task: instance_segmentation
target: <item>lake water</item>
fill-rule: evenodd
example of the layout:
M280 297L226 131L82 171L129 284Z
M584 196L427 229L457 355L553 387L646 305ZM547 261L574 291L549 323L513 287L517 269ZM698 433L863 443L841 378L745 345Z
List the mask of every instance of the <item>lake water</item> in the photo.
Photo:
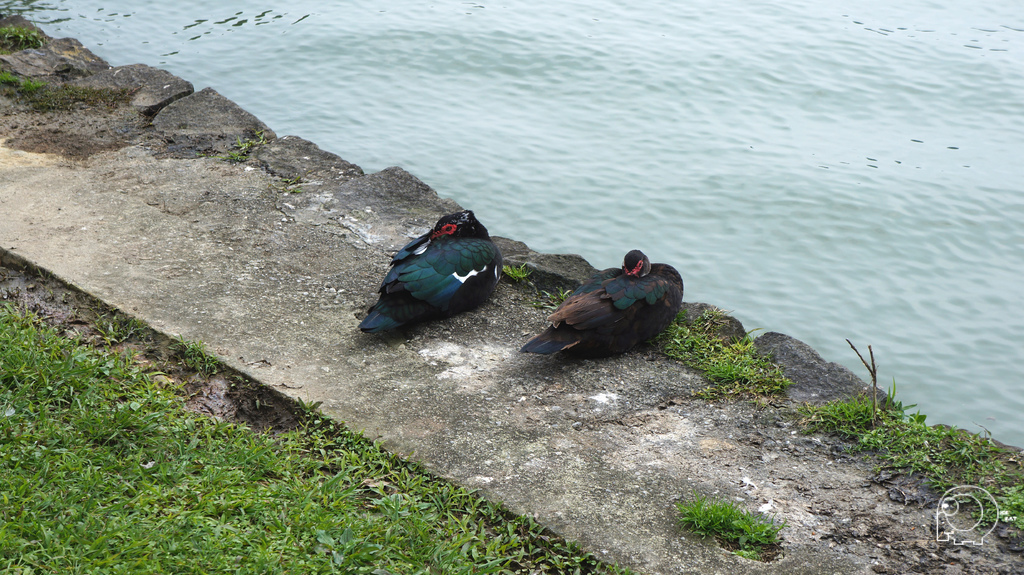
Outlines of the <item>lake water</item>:
M169 70L201 87L211 86L263 120L278 133L302 136L372 172L398 164L477 214L493 233L525 241L539 251L580 253L598 267L618 265L627 250L640 247L654 260L674 264L685 277L687 301L706 301L732 311L748 327L791 334L867 378L846 340L874 349L883 386L895 380L903 403L916 403L929 419L981 432L982 426L1004 441L1024 446L1022 352L1024 327L1024 13L1016 0L933 2L770 0L660 0L629 6L608 0L580 2L353 1L340 8L308 0L235 3L235 7L188 0L141 8L131 0L0 1L0 13L23 12L53 36L74 36L113 65L145 63Z

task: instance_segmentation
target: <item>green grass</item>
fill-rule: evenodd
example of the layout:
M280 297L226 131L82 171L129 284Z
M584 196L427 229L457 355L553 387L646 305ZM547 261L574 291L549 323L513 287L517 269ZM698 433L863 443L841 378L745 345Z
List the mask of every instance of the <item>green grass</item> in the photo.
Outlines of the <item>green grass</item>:
M924 414L907 412L913 405L904 407L895 397L895 383L872 420L872 401L866 396L832 402L820 406L806 405L799 409L806 432L830 432L854 441L853 451L872 451L877 453L884 466L918 472L924 476L931 487L940 493L959 485L971 485L984 488L994 496L1005 515L1018 518L1013 523L1019 528L1024 528L1024 461L1021 454L998 446L987 437L944 425L928 426ZM994 520L994 516L985 519Z
M215 358L209 355L203 342L189 340L179 337L172 346L181 362L187 367L203 375L209 376L217 372L219 363Z
M303 176L297 175L291 178L283 178L280 180L278 185L272 186L275 190L287 193L299 194L304 191L301 185L303 182Z
M4 71L0 73L0 83L6 90L10 90L14 93L32 94L36 92L46 85L45 82L37 81L29 79L23 79L9 72Z
M713 385L695 394L699 398L709 400L745 397L763 398L782 394L791 383L782 373L781 368L757 352L749 335L735 341L724 341L716 335L725 314L717 310L707 310L690 324L686 322L682 313L655 340L666 355L703 371Z
M67 85L54 86L41 81L20 78L8 72L0 72L0 94L10 98L19 99L37 111L46 112L72 110L79 106L103 106L111 109L129 101L131 97L131 90L124 89L95 88Z
M249 155L259 146L264 145L267 141L263 131L256 131L253 138L245 138L237 137L234 146L235 150L228 152L227 155L219 156L215 156L216 158L236 163L243 162L249 159Z
M43 36L40 31L17 27L0 27L0 54L7 54L26 49L41 47L45 41Z
M538 292L537 297L530 305L535 308L547 311L555 311L573 292L573 290L566 290L558 287L556 292L551 292L544 290Z
M112 346L126 341L133 338L140 338L147 330L145 323L133 317L114 312L108 313L97 313L93 325L107 346Z
M526 280L532 272L527 266L527 264L523 264L519 266L514 266L504 265L502 269L504 274L511 280L516 283L519 283Z
M714 499L695 492L689 500L677 502L676 505L681 514L679 521L683 527L703 537L715 537L721 545L748 559L761 560L765 559L765 551L777 552L780 544L778 534L786 525L784 521L776 522L774 518L747 511L734 502L721 499Z
M471 492L438 479L309 409L301 428L277 435L255 433L246 427L188 413L175 390L159 387L149 373L141 371L131 354L117 354L64 338L37 318L7 305L0 307L0 573L283 573L622 573L541 528L529 518L517 516Z
M996 498L1000 509L1001 520L1014 525L1017 529L1024 530L1024 483L1003 488Z

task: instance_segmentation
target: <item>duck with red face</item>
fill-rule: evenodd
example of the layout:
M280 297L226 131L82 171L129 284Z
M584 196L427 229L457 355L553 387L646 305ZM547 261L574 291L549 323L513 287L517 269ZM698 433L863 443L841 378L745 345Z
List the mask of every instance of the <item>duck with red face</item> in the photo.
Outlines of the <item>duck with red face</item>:
M502 268L502 257L499 249L492 241L486 229L475 217L472 211L462 211L442 217L429 232L415 239L396 253L391 262L391 268L379 288L380 298L359 325L363 332L375 333L394 329L408 324L447 317L477 307L489 297L498 282Z
M675 268L666 264L653 264L641 250L633 250L626 254L621 268L610 268L597 273L566 299L548 319L553 325L521 347L521 352L549 354L561 351L584 357L600 357L623 352L661 332L670 324L681 308L684 287L682 278Z

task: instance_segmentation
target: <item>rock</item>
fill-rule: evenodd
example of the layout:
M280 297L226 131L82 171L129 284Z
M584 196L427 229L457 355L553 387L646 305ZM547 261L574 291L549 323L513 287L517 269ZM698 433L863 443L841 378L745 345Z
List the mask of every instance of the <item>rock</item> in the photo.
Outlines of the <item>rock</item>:
M185 151L184 157L192 157L197 152L212 150L223 153L233 150L238 140L252 139L260 132L267 141L277 138L274 132L260 120L210 87L170 103L153 118L153 127L170 141L169 149L172 153Z
M712 310L722 312L723 316L716 331L716 336L720 339L726 342L731 342L734 340L741 339L746 336L746 330L740 321L720 308L711 304L696 302L684 302L680 311L685 314L685 323L691 324L706 311Z
M66 78L88 76L109 69L109 64L84 47L79 41L71 38L53 39L41 48L24 50L10 54L0 56L0 69L25 77L51 77L56 76Z
M391 167L376 173L352 178L342 183L331 192L331 197L324 205L330 218L336 220L348 238L356 237L353 244L359 248L375 245L392 254L414 238L428 231L441 216L461 210L459 204L452 200L439 197L435 191L410 173L399 167ZM393 225L395 220L401 223L397 226Z
M555 292L558 288L574 290L598 270L578 254L548 254L537 252L529 248L525 243L501 237L495 237L494 241L502 252L505 265L518 266L525 264L532 271L528 279L540 290Z
M432 188L407 171L399 167L389 167L382 171L346 182L335 193L335 197L340 205L351 204L355 201L379 213L397 213L410 217L424 217L423 225L429 229L443 215L463 209L455 201L445 198L440 198Z
M786 390L789 398L798 402L821 403L841 399L846 399L868 390L868 386L849 369L837 363L827 362L810 346L792 337L776 332L768 332L757 338L754 342L756 348L761 354L769 357L782 367L784 375L795 383Z
M143 64L133 64L114 68L71 82L75 85L94 88L131 89L137 90L130 103L144 115L153 116L169 104L194 92L192 84L166 71Z
M285 136L262 146L253 155L271 173L285 179L304 178L313 173L349 178L363 175L363 170L357 165L347 162L338 155L322 150L314 143L296 136Z

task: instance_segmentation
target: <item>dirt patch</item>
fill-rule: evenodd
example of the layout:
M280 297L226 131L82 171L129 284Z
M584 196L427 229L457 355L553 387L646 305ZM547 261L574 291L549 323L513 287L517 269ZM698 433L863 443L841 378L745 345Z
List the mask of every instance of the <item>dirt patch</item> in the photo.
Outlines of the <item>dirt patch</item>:
M70 159L83 159L100 152L123 148L127 143L118 139L104 141L93 137L51 129L26 131L26 132L9 140L8 145L16 149L34 153L57 154Z
M0 117L0 137L6 138L5 147L32 153L55 154L74 160L82 160L95 154L126 147L144 132L144 119L133 109L126 104L112 110L102 106L67 112L38 113L28 110L8 100L0 103L0 110L5 111Z

